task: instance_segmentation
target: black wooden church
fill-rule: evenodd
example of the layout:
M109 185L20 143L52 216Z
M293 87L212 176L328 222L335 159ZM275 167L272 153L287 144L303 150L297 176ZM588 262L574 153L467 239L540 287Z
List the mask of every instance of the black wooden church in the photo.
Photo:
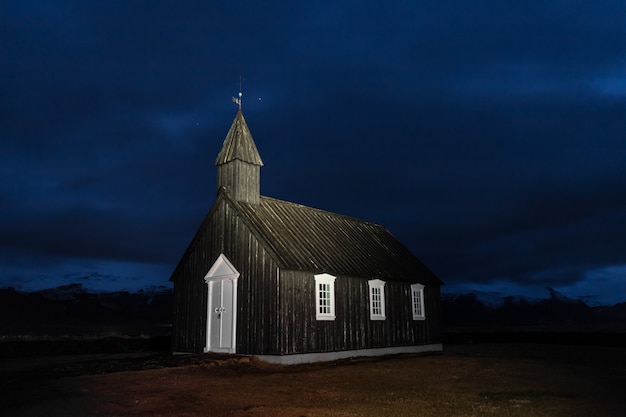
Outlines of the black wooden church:
M220 352L258 355L261 359L281 363L313 362L354 356L442 350L440 280L382 225L260 195L260 169L263 164L240 107L217 157L218 186L216 199L170 278L174 285L173 352Z

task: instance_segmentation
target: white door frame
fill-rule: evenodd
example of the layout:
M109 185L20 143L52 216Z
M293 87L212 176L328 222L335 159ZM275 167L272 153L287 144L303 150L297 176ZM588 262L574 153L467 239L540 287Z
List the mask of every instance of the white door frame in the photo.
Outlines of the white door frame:
M224 254L220 254L215 262L204 278L207 285L207 304L206 345L203 352L209 352L236 353L236 334L237 312L237 284L240 274ZM212 346L215 341L211 340L211 328L214 309L220 309L219 315L223 313L222 306L213 306L213 296L212 292L215 282L224 280L232 281L232 326L231 331L232 339L229 347L222 348L219 340L217 348Z

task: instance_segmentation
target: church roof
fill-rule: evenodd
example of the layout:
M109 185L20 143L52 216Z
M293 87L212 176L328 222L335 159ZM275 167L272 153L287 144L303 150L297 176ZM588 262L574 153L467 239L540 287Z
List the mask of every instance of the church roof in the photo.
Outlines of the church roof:
M251 134L240 108L233 121L224 141L222 148L215 162L218 166L237 159L254 165L263 166L263 164Z
M260 204L252 204L236 202L226 197L237 209L238 213L251 228L255 234L276 256L283 269L321 272L372 279L376 278L416 282L441 284L441 281L382 225L294 203L261 196Z

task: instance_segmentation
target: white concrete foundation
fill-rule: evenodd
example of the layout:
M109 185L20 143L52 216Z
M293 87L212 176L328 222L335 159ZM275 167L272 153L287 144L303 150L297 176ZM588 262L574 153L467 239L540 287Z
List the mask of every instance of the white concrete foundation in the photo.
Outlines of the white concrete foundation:
M331 361L356 357L390 355L395 354L412 353L438 352L443 350L442 344L429 344L431 345L408 346L392 347L388 348L366 349L330 352L284 355L254 355L260 360L275 364L290 365L306 363L323 362Z

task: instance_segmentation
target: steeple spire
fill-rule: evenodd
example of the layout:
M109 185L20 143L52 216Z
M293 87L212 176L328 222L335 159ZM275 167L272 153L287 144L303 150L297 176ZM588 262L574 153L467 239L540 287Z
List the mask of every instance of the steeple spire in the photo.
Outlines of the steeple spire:
M255 204L259 203L260 191L260 168L263 164L241 109L241 97L243 93L239 92L239 99L233 99L239 108L224 141L222 148L218 155L215 163L218 170L218 188L222 187L226 188L235 200Z

